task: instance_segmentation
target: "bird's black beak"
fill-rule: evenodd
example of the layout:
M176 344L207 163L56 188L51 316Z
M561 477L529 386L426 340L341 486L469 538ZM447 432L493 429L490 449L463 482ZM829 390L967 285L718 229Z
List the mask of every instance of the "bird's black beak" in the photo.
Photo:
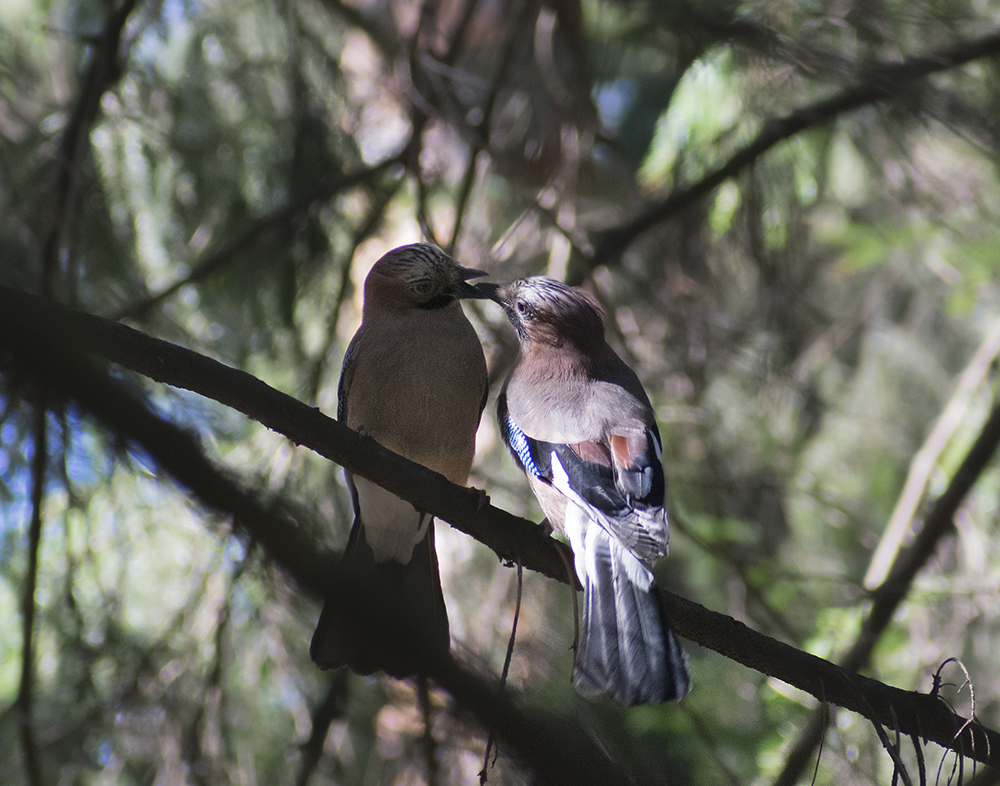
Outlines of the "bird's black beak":
M445 291L457 298L462 299L487 299L487 295L483 294L477 286L468 283L468 279L489 275L484 271L469 268L457 267L460 279L447 287Z
M480 298L489 299L502 305L504 305L498 293L502 285L490 282L482 282L474 286L478 290Z

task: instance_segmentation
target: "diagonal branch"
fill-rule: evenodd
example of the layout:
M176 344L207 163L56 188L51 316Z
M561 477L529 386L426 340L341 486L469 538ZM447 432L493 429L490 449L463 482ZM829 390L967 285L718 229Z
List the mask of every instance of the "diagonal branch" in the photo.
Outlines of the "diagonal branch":
M99 110L101 99L105 92L123 73L118 63L122 31L138 0L124 0L119 10L109 13L82 80L81 89L60 141L57 154L58 173L51 211L51 229L43 244L41 257L43 294L51 294L55 283L55 275L58 267L60 243L67 229L67 218L73 198L80 159L90 132Z
M536 525L489 505L484 492L452 485L444 477L391 452L318 411L271 388L250 375L129 328L45 302L36 297L0 285L0 343L21 358L25 353L50 351L23 346L31 336L53 330L60 337L59 352L65 355L65 344L112 361L158 381L191 390L230 406L293 440L374 481L492 548L500 557L564 582L569 579L559 550L567 548L542 533ZM907 734L914 733L984 762L1000 767L1000 735L954 713L934 695L899 690L760 634L735 620L662 590L665 606L678 633L737 662L806 691L820 700L832 702ZM906 588L942 536L950 531L952 515L988 462L1000 439L1000 404L927 521L925 532L898 560L883 595L877 592L870 619L886 625ZM277 563L288 567L304 587L320 593L329 567L299 531L272 517L256 526L240 506L231 508ZM199 482L205 482L200 474L208 464L211 479L218 474L200 452L197 465L184 458ZM221 494L226 504L231 504L232 492L197 491L203 502ZM868 634L880 632L873 624L865 623ZM180 479L187 488L202 489ZM69 384L59 379L60 390Z
M241 531L262 545L269 557L313 594L343 601L342 615L346 625L422 656L422 670L452 695L460 709L472 711L485 728L494 728L545 783L563 784L601 784L621 782L623 773L572 718L553 716L538 710L526 711L448 655L437 654L419 620L401 613L378 584L350 575L332 555L319 549L299 527L261 504L206 458L194 436L160 417L90 361L67 347L58 326L40 321L26 322L20 309L0 310L0 349L14 367L31 375L43 386L66 396L113 434L146 450L156 463L206 508L230 516Z
M899 554L890 569L887 578L872 594L872 604L855 642L842 659L843 668L852 671L867 668L875 646L888 627L896 611L910 589L912 582L934 554L941 541L953 532L955 513L993 457L1000 442L1000 403L998 403L944 492L936 501L913 543ZM774 786L790 786L798 781L822 738L823 725L818 710L789 752L784 769ZM969 727L959 738L966 750L978 751L989 745L996 745L996 741L965 737ZM933 739L940 743L940 739L926 733L926 728L903 729L900 723L900 731ZM1000 761L1000 752L991 754L990 761L996 766ZM962 746L948 745L960 751Z
M975 391L979 389L1000 352L1000 318L993 323L971 360L958 378L956 388L943 412L937 419L927 438L912 460L905 484L877 548L874 552L864 582L867 588L874 589L884 581L893 560L916 524L916 511L925 496L925 491L941 454L965 416Z
M756 138L720 166L695 183L673 190L667 197L627 223L605 230L599 234L592 257L585 262L591 270L601 265L614 263L627 248L648 230L674 216L750 165L777 144L803 131L825 125L842 115L873 103L889 101L898 96L901 86L940 72L964 65L977 59L1000 56L1000 30L987 35L929 55L907 58L902 63L883 64L867 69L862 82L846 89L829 98L767 122Z
M121 309L111 319L116 320L142 318L186 285L202 281L235 261L238 256L262 241L268 234L285 226L316 203L328 201L345 190L359 184L370 182L380 174L396 166L401 161L401 156L396 156L369 168L331 178L311 189L297 199L259 218L240 236L223 247L206 255L194 265L188 275L155 294Z
M338 464L372 480L449 523L493 549L501 560L513 562L520 557L528 567L565 582L565 566L555 549L556 541L542 534L535 524L490 506L484 492L454 485L441 475L388 450L314 408L276 390L251 375L165 341L155 339L129 327L52 304L34 296L0 285L0 311L30 332L35 324L55 327L68 346L104 358L160 382L197 393L236 410Z

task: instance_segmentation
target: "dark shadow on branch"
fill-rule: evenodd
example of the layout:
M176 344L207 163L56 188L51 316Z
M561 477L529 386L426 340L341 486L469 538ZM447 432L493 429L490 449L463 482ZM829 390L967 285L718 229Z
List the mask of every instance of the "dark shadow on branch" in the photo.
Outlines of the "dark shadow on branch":
M149 430L129 428L115 408L105 413L76 390L72 368L61 368L61 362L80 367L80 361L67 353L66 345L112 361L151 378L198 393L232 407L294 441L374 481L492 548L503 561L514 562L563 582L568 580L562 556L566 547L542 533L537 525L491 506L483 491L452 485L444 477L387 450L332 419L248 375L190 351L99 318L49 304L36 297L0 285L0 342L30 370L45 376L116 431L142 444L171 474L206 505L231 512L274 561L289 570L304 587L319 595L333 586L325 581L330 572L329 555L321 555L299 530L273 515L261 513L233 483L215 470L186 433L143 410ZM744 665L806 691L818 699L855 711L901 733L915 734L995 766L1000 764L1000 735L975 723L968 724L935 696L893 688L758 633L738 621L661 590L666 608L677 633ZM998 407L927 521L925 531L949 532L954 511L984 467L1000 439L1000 411ZM890 575L895 601L875 599L873 611L894 608L906 593L899 581L915 574L934 546L919 539L899 557ZM60 337L51 352L42 341L51 332ZM162 439L164 460L149 445ZM184 460L169 451L176 447L185 451ZM180 463L176 474L168 460ZM467 677L453 676L463 686Z

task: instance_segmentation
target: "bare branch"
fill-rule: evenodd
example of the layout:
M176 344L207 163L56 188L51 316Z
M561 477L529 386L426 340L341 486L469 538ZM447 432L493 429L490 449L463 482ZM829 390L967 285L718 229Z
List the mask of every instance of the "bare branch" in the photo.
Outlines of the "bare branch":
M56 328L68 346L102 357L158 381L206 396L238 411L346 468L374 481L449 523L493 549L501 560L513 563L520 557L529 568L566 582L566 570L556 550L556 541L542 534L535 524L490 506L484 492L454 485L443 476L386 449L370 438L361 436L343 424L269 386L253 376L173 344L150 337L134 329L52 304L8 287L0 286L0 309L6 317L20 319L21 330L30 333L36 323Z
M59 259L59 250L68 223L66 219L72 202L80 159L99 109L102 96L109 87L118 80L123 72L119 67L118 59L122 31L136 4L136 0L124 0L120 8L108 14L104 28L95 47L82 80L81 90L63 133L57 153L58 173L51 210L51 229L44 242L41 256L42 278L42 294L52 295Z
M976 60L1000 55L1000 30L987 35L929 55L908 58L901 63L879 64L867 70L863 81L829 98L798 110L784 117L768 121L755 139L720 166L695 183L675 189L663 200L627 223L605 230L599 234L593 255L585 263L590 270L605 264L613 264L627 248L649 229L677 215L697 200L705 196L725 181L736 175L777 144L803 131L825 125L842 115L868 105L892 100L898 96L902 86L933 74L960 66Z
M237 528L262 547L270 558L316 596L343 600L342 614L346 625L423 657L421 670L451 694L460 708L472 712L486 728L492 728L518 752L544 783L601 784L620 782L623 773L571 718L550 716L540 711L526 712L448 655L439 654L428 640L426 626L400 611L387 599L384 587L346 572L334 555L320 548L295 524L265 507L207 459L194 436L158 416L91 362L67 347L58 325L27 318L23 308L0 308L0 348L15 367L71 400L113 433L145 450L160 467L204 506L232 517ZM473 491L463 490L475 500L480 497Z
M997 404L945 491L934 504L914 542L897 556L885 581L872 593L872 606L855 642L842 660L844 668L851 671L863 669L868 665L874 647L887 628L896 610L908 592L916 576L935 552L941 540L953 532L956 511L988 464L1000 443L1000 404ZM815 716L789 752L783 772L775 782L776 786L790 786L797 782L823 734ZM951 716L950 725L939 727L938 732L953 743L946 745L960 752L991 750L998 742L992 738L980 738L974 731L975 724L962 730L956 741L954 737L961 727L957 715L946 709L939 709L939 717ZM914 728L900 728L904 733L915 734L945 744L922 725ZM932 694L910 694L922 697L924 704L928 699L944 708L943 702L937 700ZM1000 762L1000 753L991 753L989 759L978 759L996 765ZM905 715L895 703L901 721ZM847 706L831 698L834 703Z
M525 567L564 582L569 580L561 555L567 547L542 534L537 525L489 505L484 492L451 484L444 477L391 452L310 407L275 390L250 375L129 328L47 303L33 296L0 286L0 345L8 345L21 360L42 349L28 347L35 332L56 331L62 342L59 352L65 357L65 342L160 381L190 390L230 406L293 440L374 481L489 546L506 562L521 561ZM1000 766L1000 734L960 717L935 696L896 689L770 638L725 615L661 590L664 604L678 633L735 661L801 689L821 700L849 709L908 735L914 733L984 762ZM950 531L952 514L987 464L1000 439L1000 405L930 515L923 534L898 560L885 586L875 593L874 607L856 648L870 647L905 594L906 588L942 536ZM178 480L207 504L231 510L278 564L288 567L304 587L319 592L330 585L323 579L330 569L300 531L269 514L263 521L246 516L244 498L234 499L232 488L204 489L202 472L219 475L199 450L197 462L187 456ZM125 434L145 445L148 432L125 430ZM71 390L63 379L73 370L60 371L59 388ZM189 443L191 437L170 426ZM125 429L111 417L114 428Z
M371 181L400 162L402 154L369 168L331 178L326 182L316 186L294 201L258 219L239 237L224 247L206 255L191 270L187 276L173 283L160 292L141 301L124 307L111 318L115 321L140 318L187 285L201 281L236 261L240 254L251 248L272 232L284 227L316 203L328 201L348 188Z
M35 406L32 503L27 549L27 568L24 580L22 602L22 642L20 683L16 704L18 709L22 754L24 758L26 779L31 786L39 786L43 783L40 760L32 720L32 714L34 674L34 645L35 595L37 586L38 564L43 518L42 509L44 504L48 462L46 393L43 386Z

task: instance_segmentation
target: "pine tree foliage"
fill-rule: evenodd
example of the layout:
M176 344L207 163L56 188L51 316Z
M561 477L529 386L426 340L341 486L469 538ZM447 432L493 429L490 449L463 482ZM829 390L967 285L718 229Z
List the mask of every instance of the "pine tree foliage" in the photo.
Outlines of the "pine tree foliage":
M996 0L886 0L882 3L574 0L6 0L0 4L0 284L8 297L38 296L215 359L333 416L342 354L360 318L361 284L370 265L387 249L424 238L499 281L542 273L587 287L604 305L611 340L649 390L661 424L673 536L659 585L779 641L903 690L937 694L961 716L1000 730L1000 556L996 552L1000 471L992 455L1000 347L1000 7ZM470 783L481 770L489 727L461 690L317 671L307 648L319 608L318 593L224 506L213 507L168 469L154 449L51 380L18 348L31 325L0 319L0 783ZM567 586L526 568L507 692L553 746L587 742L620 778L643 783L783 783L994 782L999 753L944 748L823 703L829 694L795 688L719 648L688 643L695 689L681 704L628 710L576 696L571 687L573 603ZM181 429L212 465L323 555L343 549L352 519L341 467L212 396L93 350L105 378ZM457 659L491 685L502 670L517 602L517 572L476 539L438 522L438 546ZM471 481L498 508L538 522L541 514L496 434L488 406ZM498 384L517 347L498 309L468 305ZM545 776L528 748L503 735L488 783L526 783ZM964 477L966 489L941 522L938 507ZM928 550L900 580L912 543Z

